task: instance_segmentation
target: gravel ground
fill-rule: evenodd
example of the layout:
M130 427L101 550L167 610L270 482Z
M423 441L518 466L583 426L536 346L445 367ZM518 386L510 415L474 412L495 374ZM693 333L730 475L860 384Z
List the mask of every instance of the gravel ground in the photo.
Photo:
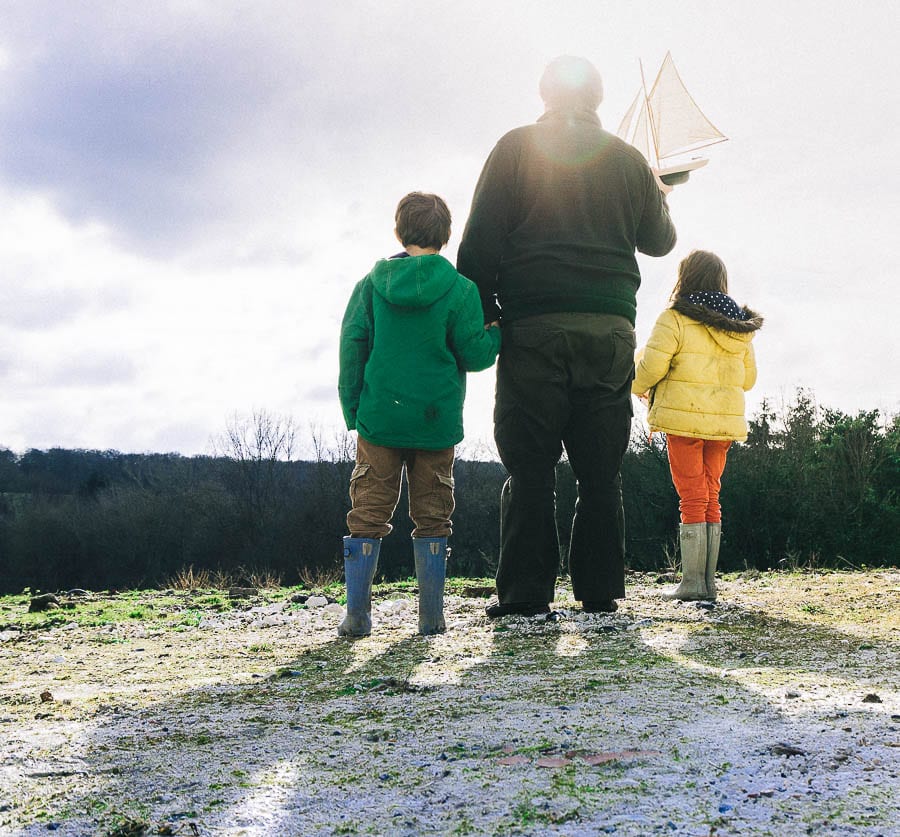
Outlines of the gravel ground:
M0 835L142 835L526 834L531 835L900 835L900 642L900 571L773 575L724 580L717 606L663 602L653 576L629 577L628 597L615 615L582 615L564 584L558 589L559 620L511 618L490 622L482 615L485 602L456 582L447 598L448 633L427 639L415 635L415 597L409 589L378 589L372 637L353 641L335 636L342 608L315 598L301 605L272 590L220 613L210 609L185 625L172 615L197 612L187 594L143 593L131 618L88 627L70 611L58 611L52 627L31 625L8 605L0 617L0 696Z

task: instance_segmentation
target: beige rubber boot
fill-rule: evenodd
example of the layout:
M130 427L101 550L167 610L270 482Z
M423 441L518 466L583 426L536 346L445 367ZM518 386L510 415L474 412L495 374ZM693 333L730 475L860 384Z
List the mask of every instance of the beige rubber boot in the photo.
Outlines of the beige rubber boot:
M707 554L707 523L680 524L680 538L682 573L682 580L677 588L663 593L662 597L667 600L676 599L684 601L697 601L707 599L706 578Z
M721 523L707 523L707 555L705 573L705 577L708 599L711 601L716 601L717 595L715 576L718 559L721 534Z

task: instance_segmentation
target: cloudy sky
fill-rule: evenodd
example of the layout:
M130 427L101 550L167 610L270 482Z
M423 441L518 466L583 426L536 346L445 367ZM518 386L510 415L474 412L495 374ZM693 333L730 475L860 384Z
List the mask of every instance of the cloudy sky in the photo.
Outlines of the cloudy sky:
M892 0L743 2L631 0L492 1L322 0L180 0L80 2L0 0L0 445L18 451L55 446L202 454L232 415L265 409L327 434L341 426L336 391L338 330L348 294L377 258L396 252L391 223L397 199L414 188L444 195L456 219L447 257L454 257L481 164L500 134L541 115L537 83L545 64L562 53L585 55L601 70L607 92L600 119L614 130L640 84L639 58L651 77L668 49L701 108L731 140L709 150L710 164L669 197L680 241L668 258L643 260L637 339L645 339L674 282L678 261L696 246L716 251L727 261L734 297L765 314L768 323L756 341L761 376L749 404L789 402L797 386L809 387L821 404L853 412L860 409L900 410L895 341L897 303L896 230L900 224L900 169L897 162L900 7ZM489 441L493 373L472 375L465 418L470 446Z

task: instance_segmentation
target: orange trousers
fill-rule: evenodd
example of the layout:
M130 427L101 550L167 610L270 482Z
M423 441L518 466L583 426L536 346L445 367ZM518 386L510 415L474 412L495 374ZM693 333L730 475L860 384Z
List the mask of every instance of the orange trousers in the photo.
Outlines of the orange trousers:
M719 502L720 487L730 441L697 439L667 434L668 455L673 482L679 497L679 506L682 524L721 522L721 508Z

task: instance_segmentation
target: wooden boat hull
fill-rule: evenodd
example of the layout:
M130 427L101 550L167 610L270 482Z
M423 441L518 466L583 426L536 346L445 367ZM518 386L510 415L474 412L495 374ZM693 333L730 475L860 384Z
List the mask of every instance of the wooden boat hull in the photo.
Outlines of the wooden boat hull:
M704 166L708 163L708 159L702 158L698 158L693 160L659 169L658 174L663 183L673 186L686 182L689 178L691 172Z

